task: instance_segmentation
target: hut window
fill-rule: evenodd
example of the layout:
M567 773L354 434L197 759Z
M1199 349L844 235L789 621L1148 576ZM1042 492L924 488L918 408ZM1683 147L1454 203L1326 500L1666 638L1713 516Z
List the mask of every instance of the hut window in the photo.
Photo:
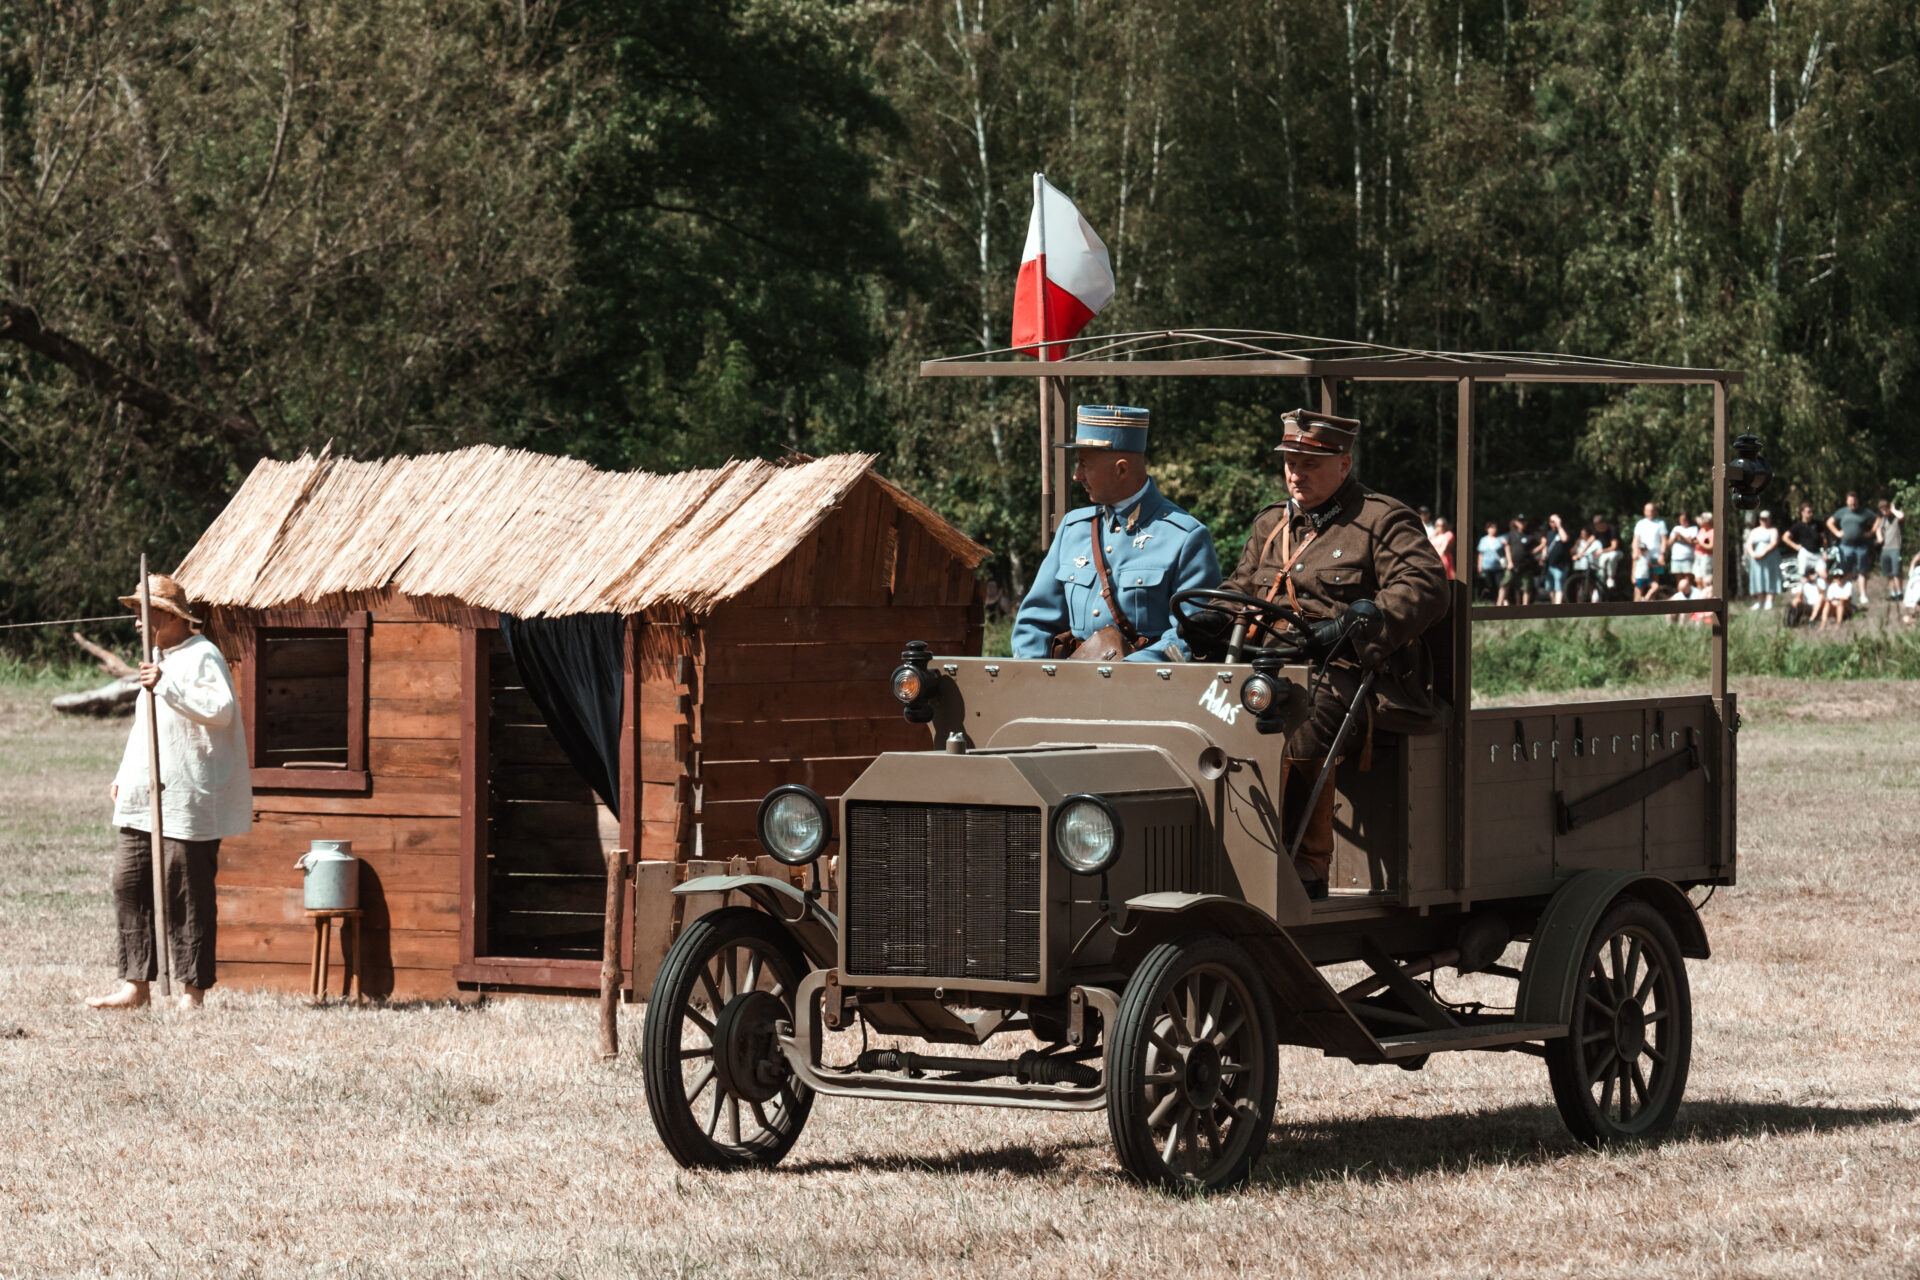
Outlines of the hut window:
M253 787L280 790L364 790L368 784L365 732L367 704L366 656L369 615L364 612L272 611L261 613L243 637L241 680Z

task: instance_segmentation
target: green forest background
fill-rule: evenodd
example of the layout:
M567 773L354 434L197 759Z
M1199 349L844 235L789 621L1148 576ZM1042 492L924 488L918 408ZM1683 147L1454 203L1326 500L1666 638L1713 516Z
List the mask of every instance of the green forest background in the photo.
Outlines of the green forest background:
M1150 4L976 0L379 0L0 0L0 622L110 611L142 550L173 565L258 459L322 447L361 458L489 441L576 455L606 467L685 468L740 456L859 449L998 553L987 569L1017 593L1039 559L1032 387L915 378L919 359L1005 345L1035 169L1071 195L1110 245L1119 293L1094 328L1246 327L1441 349L1559 351L1747 370L1733 422L1766 438L1782 500L1899 493L1919 473L1920 5L1870 0L1170 0ZM1704 502L1710 456L1707 392L1490 389L1482 395L1479 510L1567 513ZM1292 382L1078 384L1075 394L1151 404L1161 482L1232 550L1278 482L1267 451L1280 413L1307 395ZM1369 389L1346 406L1365 419L1364 476L1374 487L1447 511L1452 388Z

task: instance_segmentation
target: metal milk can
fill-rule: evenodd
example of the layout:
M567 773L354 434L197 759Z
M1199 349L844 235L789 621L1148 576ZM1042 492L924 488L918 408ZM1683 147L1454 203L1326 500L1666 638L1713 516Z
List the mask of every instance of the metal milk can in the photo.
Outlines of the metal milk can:
M304 871L304 909L309 910L347 910L357 908L359 860L350 855L351 842L347 840L316 840L311 843L310 849L297 860L295 865Z

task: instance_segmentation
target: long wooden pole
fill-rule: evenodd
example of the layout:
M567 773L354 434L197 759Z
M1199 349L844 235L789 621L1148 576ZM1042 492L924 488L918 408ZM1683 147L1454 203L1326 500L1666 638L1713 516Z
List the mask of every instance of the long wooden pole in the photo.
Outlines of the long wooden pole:
M1041 494L1040 542L1043 555L1051 543L1055 525L1054 462L1050 377L1037 378L1040 414ZM1048 344L1046 238L1043 176L1037 172L1033 175L1034 214L1039 230L1037 288L1039 360L1044 363L1051 360Z
M618 1019L618 1002L623 970L619 944L621 931L622 899L626 876L628 849L618 848L606 854L606 892L603 934L603 961L600 996L600 1055L603 1061L617 1059L619 1052Z
M150 792L150 840L155 909L156 959L160 990L163 997L171 997L168 911L164 859L162 781L157 723L157 702L153 689L149 687L143 690L146 711ZM161 655L153 642L150 593L147 558L143 553L140 566L140 593L142 646L148 661L158 663Z

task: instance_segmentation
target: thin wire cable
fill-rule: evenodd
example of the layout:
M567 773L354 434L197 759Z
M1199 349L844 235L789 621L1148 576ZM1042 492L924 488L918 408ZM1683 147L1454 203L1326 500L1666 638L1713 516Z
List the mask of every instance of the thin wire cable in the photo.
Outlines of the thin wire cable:
M138 621L137 617L130 613L125 614L107 615L95 617L8 624L0 624L0 629L13 629L67 625L81 623L108 621Z

